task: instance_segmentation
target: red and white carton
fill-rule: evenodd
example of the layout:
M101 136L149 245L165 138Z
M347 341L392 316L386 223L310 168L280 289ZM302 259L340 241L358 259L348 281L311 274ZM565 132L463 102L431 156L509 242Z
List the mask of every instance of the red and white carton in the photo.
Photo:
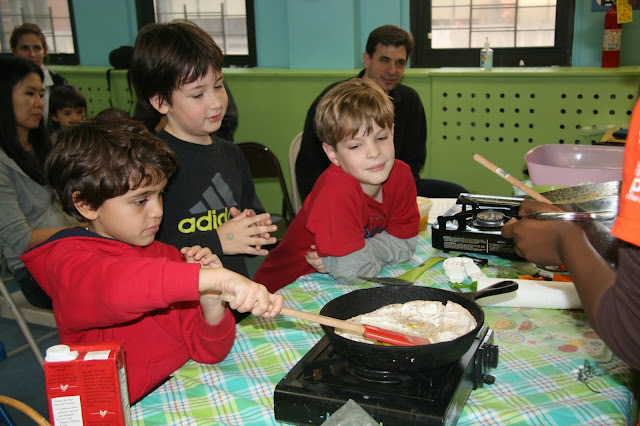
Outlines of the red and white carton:
M46 390L51 424L57 426L131 425L130 404L128 394L124 353L122 342L109 341L90 344L55 345L47 349L44 365Z

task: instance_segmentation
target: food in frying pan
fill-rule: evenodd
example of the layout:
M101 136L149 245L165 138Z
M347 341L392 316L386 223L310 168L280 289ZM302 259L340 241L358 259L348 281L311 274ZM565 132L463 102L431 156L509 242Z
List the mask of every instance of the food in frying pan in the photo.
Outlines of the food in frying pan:
M402 304L393 304L385 306L369 313L359 315L349 319L347 321L361 324L365 324L405 334L428 338L433 343L449 341L468 333L477 326L476 320L468 310L455 302L449 301L445 304L438 301L415 300ZM381 344L377 341L337 330L336 334L346 338L360 342L374 344Z

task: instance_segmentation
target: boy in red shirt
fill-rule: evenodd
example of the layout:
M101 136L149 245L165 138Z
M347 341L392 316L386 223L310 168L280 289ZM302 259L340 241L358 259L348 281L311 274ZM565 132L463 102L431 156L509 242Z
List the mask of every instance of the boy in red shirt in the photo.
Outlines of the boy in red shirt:
M270 294L265 287L224 268L217 257L209 249L197 246L178 249L154 240L163 216L162 195L168 179L176 169L176 155L161 141L150 134L143 125L115 114L100 115L62 132L46 163L45 170L49 181L67 213L89 224L87 229L76 227L59 232L46 241L23 254L21 259L53 301L53 308L61 343L70 343L124 340L130 400L135 401L190 359L203 363L217 363L224 359L232 347L235 335L235 320L220 296L221 292L233 293L236 299L229 306L240 311L273 318L283 307L282 297Z
M318 179L280 244L272 250L253 277L273 292L296 280L299 276L318 271L327 272L340 282L347 284L363 282L358 276L375 276L384 266L408 260L414 252L417 241L419 216L416 200L416 187L409 166L395 158L393 138L394 109L391 100L375 81L368 79L353 79L340 83L327 92L318 105L315 117L315 126L325 152L332 164Z

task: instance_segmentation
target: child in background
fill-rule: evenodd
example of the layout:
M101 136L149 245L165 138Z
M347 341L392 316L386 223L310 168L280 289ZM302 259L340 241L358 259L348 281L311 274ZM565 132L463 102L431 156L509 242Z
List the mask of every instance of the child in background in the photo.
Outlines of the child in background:
M178 157L178 171L169 184L165 201L164 222L158 234L158 240L179 247L197 245L207 246L219 256L225 267L248 277L245 255L267 255L263 246L275 243L275 238L269 235L277 229L267 213L257 214L265 211L257 196L247 162L237 146L212 134L219 129L227 108L228 99L223 84L222 66L223 54L209 34L190 21L174 21L169 23L147 25L138 33L131 70L132 82L138 97L147 106L166 116L167 124L157 136L168 144Z
M235 334L235 323L232 315L220 297L221 292L235 294L235 301L229 305L240 311L273 318L283 307L282 297L269 294L265 287L226 269L209 249L196 246L177 249L154 240L162 218L162 195L168 179L176 168L175 154L161 141L149 133L141 123L112 114L104 114L71 127L61 134L46 163L47 176L66 212L89 224L87 229L75 228L60 232L20 257L52 299L55 318L61 343L85 343L110 340L124 340L130 399L134 402L191 358L200 363L216 363L224 359L232 348Z
M71 124L80 122L86 118L86 98L76 87L69 85L60 86L54 87L51 93L49 108L49 118L48 123L50 136L53 143L57 141L57 134L60 130L64 130Z
M317 271L330 273L338 282L349 284L363 282L357 276L376 276L384 266L408 260L413 254L417 242L419 215L416 200L416 186L409 166L394 157L393 131L394 119L394 107L388 96L374 80L356 78L338 84L328 91L319 103L315 114L315 126L325 152L332 164L319 178L279 245L272 251L256 272L254 279L264 284L273 292L292 282L300 276Z

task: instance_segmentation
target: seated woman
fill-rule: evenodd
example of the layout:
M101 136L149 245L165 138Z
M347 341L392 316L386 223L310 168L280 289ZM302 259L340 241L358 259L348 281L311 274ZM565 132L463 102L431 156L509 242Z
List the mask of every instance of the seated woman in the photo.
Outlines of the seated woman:
M48 51L47 43L44 34L38 25L31 23L24 23L14 28L10 38L10 47L13 55L30 60L32 62L42 69L43 75L43 83L45 87L44 98L44 120L46 125L49 115L49 101L53 87L67 84L67 81L61 76L50 70L43 64Z
M51 147L44 125L43 78L42 69L26 59L10 56L2 56L0 62L0 247L10 270L19 282L26 299L35 306L43 308L51 308L51 301L31 276L19 258L20 254L27 249L42 242L62 228L77 224L76 220L63 213L59 204L55 203L52 190L46 185L43 169L43 165Z

